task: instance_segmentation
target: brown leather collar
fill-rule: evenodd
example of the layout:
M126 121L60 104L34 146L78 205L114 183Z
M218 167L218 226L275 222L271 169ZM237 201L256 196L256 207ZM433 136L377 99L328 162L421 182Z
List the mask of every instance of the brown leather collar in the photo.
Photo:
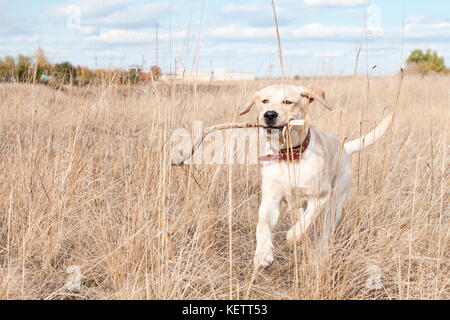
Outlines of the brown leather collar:
M292 148L292 152L291 153L291 149L282 149L278 151L278 152L274 154L270 154L259 157L260 162L261 161L273 161L277 160L280 161L295 160L301 158L301 156L307 148L310 142L311 136L310 129L308 129L308 131L307 135L303 141L301 145Z

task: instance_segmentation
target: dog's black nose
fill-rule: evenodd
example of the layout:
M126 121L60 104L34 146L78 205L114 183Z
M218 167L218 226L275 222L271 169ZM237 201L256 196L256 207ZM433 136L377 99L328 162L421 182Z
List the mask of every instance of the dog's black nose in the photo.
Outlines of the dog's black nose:
M275 111L268 111L264 113L264 118L267 124L273 124L276 120L277 116L278 118L278 113Z

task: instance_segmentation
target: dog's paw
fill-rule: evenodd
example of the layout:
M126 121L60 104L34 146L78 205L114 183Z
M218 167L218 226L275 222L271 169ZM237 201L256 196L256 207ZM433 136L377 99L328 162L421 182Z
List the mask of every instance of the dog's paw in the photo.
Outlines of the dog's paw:
M273 263L274 260L272 252L271 251L269 252L256 252L253 260L255 268L261 267L265 268L270 267Z

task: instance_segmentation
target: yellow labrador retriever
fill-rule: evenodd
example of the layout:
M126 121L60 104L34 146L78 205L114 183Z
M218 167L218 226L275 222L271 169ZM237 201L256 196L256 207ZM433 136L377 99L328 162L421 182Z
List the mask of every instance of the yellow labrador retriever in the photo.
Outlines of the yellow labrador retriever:
M322 226L322 240L326 240L340 221L343 205L351 188L352 172L349 155L373 143L383 135L392 122L393 114L389 114L376 128L364 137L343 144L336 138L308 125L305 121L306 107L315 100L331 110L331 106L325 100L325 93L319 89L289 85L273 85L258 91L247 104L241 114L245 114L254 106L258 107L258 118L264 129L266 136L281 140L281 148L275 149L268 143L268 154L259 159L263 161L262 172L262 196L256 233L257 244L254 259L254 267L269 267L273 262L272 232L278 220L280 203L285 198L290 208L300 208L299 220L287 233L288 242L298 241L316 219L322 214L320 222ZM301 126L289 126L294 122L304 124Z

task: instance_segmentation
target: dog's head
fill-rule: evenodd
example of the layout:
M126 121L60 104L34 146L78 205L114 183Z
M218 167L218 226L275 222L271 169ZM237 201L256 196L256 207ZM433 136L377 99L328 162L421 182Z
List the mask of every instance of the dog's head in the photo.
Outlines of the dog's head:
M333 108L325 101L325 92L319 89L308 87L300 87L292 85L271 85L257 92L245 106L243 111L239 114L243 115L250 111L251 108L256 105L258 109L258 119L260 123L266 127L266 133L271 134L271 129L278 129L287 125L290 120L304 119L307 107L310 104L315 100L319 101L323 105L330 110Z

